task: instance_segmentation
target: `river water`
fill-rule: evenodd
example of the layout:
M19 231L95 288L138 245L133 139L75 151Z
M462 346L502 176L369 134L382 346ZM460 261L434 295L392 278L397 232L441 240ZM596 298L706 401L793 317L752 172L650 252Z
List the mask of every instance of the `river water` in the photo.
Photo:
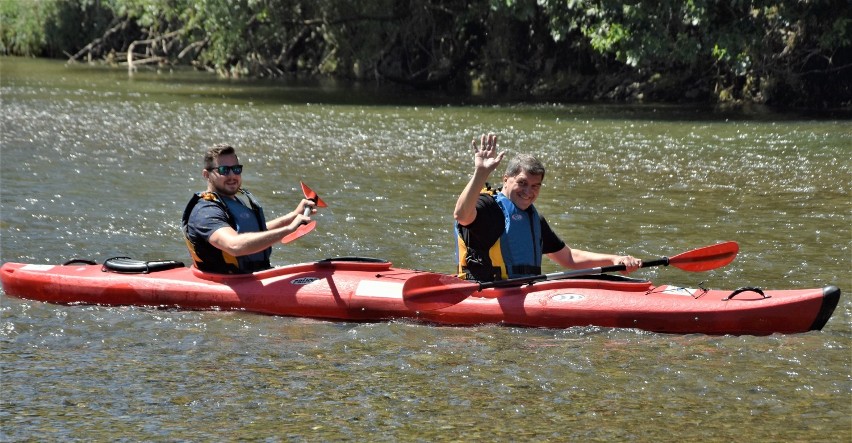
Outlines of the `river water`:
M538 154L549 168L537 206L570 246L654 258L728 240L740 242L738 259L723 269L697 274L670 268L645 269L635 274L662 283L728 289L746 285L775 289L837 285L846 292L824 331L766 337L673 335L589 327L557 330L489 326L453 328L398 321L362 324L234 313L52 305L0 295L2 374L0 393L0 440L5 441L342 441L851 441L852 435L852 187L852 127L848 118L755 110L725 111L670 106L492 105L443 97L421 97L373 87L228 81L193 72L128 72L49 61L1 58L2 146L0 173L2 261L57 264L76 257L100 261L113 256L190 261L179 231L179 216L191 193L204 188L199 161L206 147L219 141L236 145L245 168L244 183L274 216L291 210L300 199L299 180L305 180L328 204L312 233L273 252L274 265L356 255L389 259L398 267L450 272L454 265L451 210L473 167L469 141L483 132L496 132L503 150Z

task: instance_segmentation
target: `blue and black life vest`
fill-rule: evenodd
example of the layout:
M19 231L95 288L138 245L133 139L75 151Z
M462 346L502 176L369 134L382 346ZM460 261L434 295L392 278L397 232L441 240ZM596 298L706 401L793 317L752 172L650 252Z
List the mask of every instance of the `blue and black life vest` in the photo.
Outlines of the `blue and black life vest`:
M243 257L236 257L215 247L206 241L193 242L188 235L188 222L193 209L201 199L212 202L225 211L229 225L237 231L237 224L236 219L224 201L214 192L205 191L194 194L184 210L182 218L182 229L189 252L197 268L206 272L231 274L238 273L248 273L271 268L270 259L272 247L263 250L263 259L259 261L255 260L249 261ZM263 209L257 201L248 191L240 189L241 193L247 198L250 208L256 217L261 231L266 231L266 224Z

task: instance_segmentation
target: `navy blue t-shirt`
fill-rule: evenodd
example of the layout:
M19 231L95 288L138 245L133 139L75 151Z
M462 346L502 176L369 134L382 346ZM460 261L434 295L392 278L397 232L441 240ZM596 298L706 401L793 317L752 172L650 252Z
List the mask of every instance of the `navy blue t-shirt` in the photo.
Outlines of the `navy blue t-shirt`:
M217 230L223 227L230 227L227 214L219 205L214 202L201 199L197 202L190 215L187 227L187 234L193 242L203 241L209 243L210 236ZM227 204L229 209L234 216L237 224L237 232L241 233L248 232L260 232L257 218L251 209L239 201L225 197L223 201ZM265 259L263 251L239 258L240 262L261 262Z

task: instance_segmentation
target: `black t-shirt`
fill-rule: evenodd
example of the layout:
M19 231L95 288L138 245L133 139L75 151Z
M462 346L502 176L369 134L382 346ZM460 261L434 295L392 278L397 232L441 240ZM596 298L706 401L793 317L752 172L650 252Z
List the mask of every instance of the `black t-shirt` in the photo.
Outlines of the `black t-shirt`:
M476 279L480 281L493 281L492 265L488 254L489 250L500 238L504 230L505 217L502 210L492 195L488 194L481 194L476 205L477 215L473 222L466 226L458 225L458 233L467 247L467 265L469 273ZM555 253L565 247L565 243L551 229L543 216L539 215L541 222L541 232L543 244L542 254Z

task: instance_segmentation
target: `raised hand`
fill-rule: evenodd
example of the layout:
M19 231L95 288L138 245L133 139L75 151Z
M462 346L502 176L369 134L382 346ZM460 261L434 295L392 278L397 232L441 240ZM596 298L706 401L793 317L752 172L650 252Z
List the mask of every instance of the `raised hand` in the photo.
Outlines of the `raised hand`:
M490 133L487 135L481 135L480 144L478 147L475 139L472 140L471 145L474 152L474 161L476 169L485 169L490 173L496 169L506 152L504 151L497 153L497 135Z
M458 198L454 212L454 218L461 226L466 226L473 222L477 214L476 204L482 188L486 185L488 177L497 167L506 152L497 152L497 135L489 133L488 135L482 135L478 146L475 138L471 143L474 154L475 170L470 180Z

